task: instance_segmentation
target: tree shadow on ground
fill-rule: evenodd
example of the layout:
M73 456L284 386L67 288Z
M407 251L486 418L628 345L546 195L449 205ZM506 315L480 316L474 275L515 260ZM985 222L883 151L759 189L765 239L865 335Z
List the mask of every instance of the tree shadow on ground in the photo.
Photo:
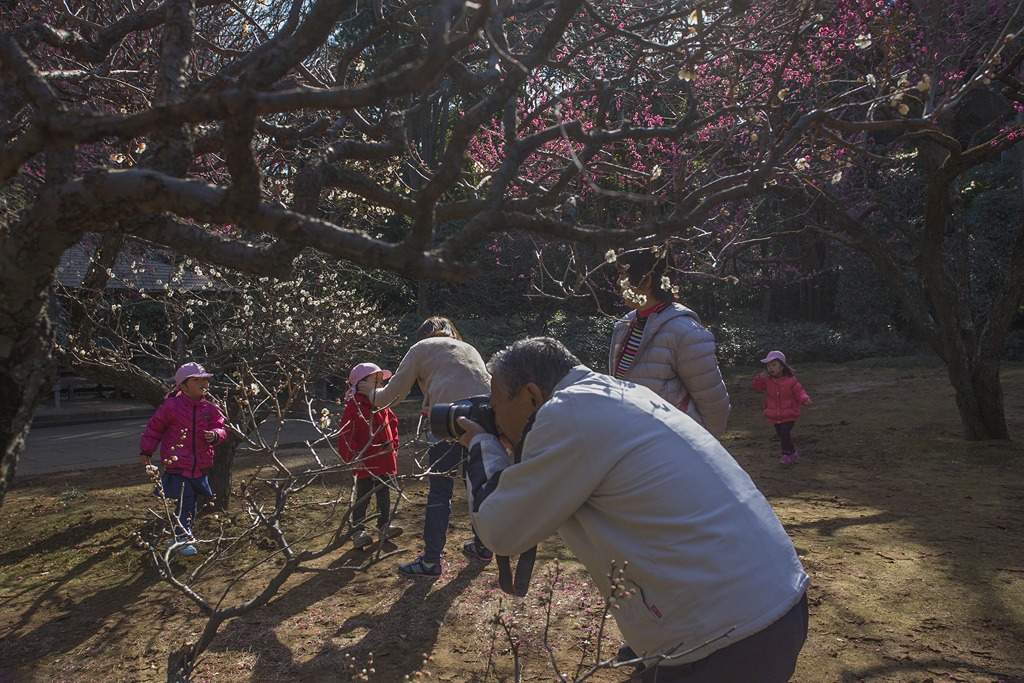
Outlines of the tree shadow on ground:
M385 680L401 681L405 675L411 676L423 666L423 654L431 652L437 642L440 629L448 612L455 601L486 568L487 564L472 562L466 566L453 578L439 588L435 579L409 579L400 597L383 613L375 614L365 612L353 615L331 630L318 649L308 652L304 661L297 661L297 653L278 641L276 654L263 650L254 670L252 680L266 680L271 676L287 674L299 681L334 680L342 669L355 662L365 663L372 656L378 676ZM341 588L336 582L319 580L324 584L301 599L309 606ZM357 640L344 646L334 642L354 633L361 633ZM303 610L289 603L288 613L295 614Z
M142 595L161 582L155 572L146 570L126 576L125 580L114 587L94 592L89 591L86 577L111 552L128 548L131 544L126 541L94 554L65 573L63 577L44 590L33 602L32 606L19 614L17 623L11 625L9 634L4 637L0 652L18 653L19 658L31 659L31 652L50 655L67 653L77 650L82 644L95 637L98 629L114 630L120 623L132 621L134 615L146 607ZM34 616L51 609L55 615L38 626L21 631L31 623ZM80 579L85 585L74 589L74 593L84 594L85 598L78 600L67 588L70 579Z
M853 393L825 386L815 391L813 372L800 377L816 403L797 422L792 437L802 457L790 468L779 464L780 445L769 442L770 426L759 414L763 397L751 393L746 383L730 388L735 410L725 445L772 503L786 510L785 526L812 578L812 615L829 623L817 630L831 636L806 645L802 658L825 654L845 658L855 646L872 654L844 670L841 681L890 680L924 671L964 671L968 677L994 675L991 680L1015 680L1009 671L997 671L983 660L1007 646L996 643L1015 638L1012 627L998 635L970 625L1020 623L1013 604L997 586L1000 567L1015 566L1024 549L1018 532L1024 520L1019 500L1019 458L1014 458L1018 446L1010 442L970 444L949 433L955 421L955 405L931 390L936 381L888 395L894 380L888 375L856 377L867 389ZM875 608L883 603L892 609L890 620L881 620ZM965 647L964 630L977 633ZM880 664L868 663L870 658L888 660Z

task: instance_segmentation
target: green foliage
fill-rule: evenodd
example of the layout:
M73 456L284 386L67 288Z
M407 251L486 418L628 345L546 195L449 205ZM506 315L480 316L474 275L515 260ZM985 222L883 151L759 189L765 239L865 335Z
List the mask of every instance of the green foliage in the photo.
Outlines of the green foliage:
M67 487L67 484L65 490L61 495L59 499L60 503L66 503L71 501L82 496L82 492L76 487Z
M1008 182L1009 186L988 188L973 180L964 190L965 198L970 196L970 201L965 201L965 220L970 227L969 242L971 289L971 302L975 310L988 310L1004 281L1021 211L1020 190Z
M707 326L715 334L719 361L723 365L749 366L756 363L770 351L775 349L783 351L793 364L802 364L812 362L846 362L877 357L901 357L921 354L921 348L893 334L879 334L863 337L845 330L830 329L826 324L798 323L759 325L747 325L725 322Z
M557 320L552 327L551 335L566 345L580 360L584 364L596 371L603 372L607 370L610 341L616 318L604 316L588 316Z
M835 272L835 311L844 329L861 336L883 334L893 331L895 321L902 330L909 327L909 318L884 278L866 256L846 249L836 249L833 256Z
M1016 361L1024 361L1024 329L1012 329L1008 332L1004 348L1003 360Z

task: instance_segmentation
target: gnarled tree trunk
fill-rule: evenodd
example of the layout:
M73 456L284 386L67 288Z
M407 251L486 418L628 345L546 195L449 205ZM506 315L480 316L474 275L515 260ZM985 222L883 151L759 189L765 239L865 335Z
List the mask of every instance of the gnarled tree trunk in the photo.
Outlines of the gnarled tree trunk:
M61 256L66 248L78 241L78 233L42 234L12 223L6 211L0 211L0 286L0 446L3 450L0 459L0 506L11 486L29 429L42 397L51 390L56 378L56 370L52 356L53 324L49 309L50 291Z

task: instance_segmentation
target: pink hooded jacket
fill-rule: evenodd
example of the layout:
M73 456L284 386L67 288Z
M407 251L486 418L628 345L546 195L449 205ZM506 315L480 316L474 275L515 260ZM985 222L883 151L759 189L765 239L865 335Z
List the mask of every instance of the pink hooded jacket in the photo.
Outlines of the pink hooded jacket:
M226 439L225 421L218 407L206 398L194 401L181 392L167 398L149 421L140 442L140 452L151 454L160 446L161 460L166 472L178 473L191 478L201 477L213 465L214 445ZM211 430L217 435L214 444L207 443L203 437L203 432Z
M801 405L810 398L795 376L767 377L759 374L753 380L752 387L755 392L766 392L766 397L762 412L770 422L777 424L790 421L795 421L802 413Z

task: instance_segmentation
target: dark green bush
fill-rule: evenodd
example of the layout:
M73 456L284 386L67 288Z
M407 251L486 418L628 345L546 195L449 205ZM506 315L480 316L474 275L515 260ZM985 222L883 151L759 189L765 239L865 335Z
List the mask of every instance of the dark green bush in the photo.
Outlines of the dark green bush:
M826 324L804 323L793 323L762 325L734 325L727 322L707 326L716 336L718 357L721 364L742 366L756 363L770 351L775 349L783 351L789 360L798 364L813 362L840 363L878 357L898 357L911 356L922 353L923 349L919 346L893 335L876 334L866 338L846 331L830 329Z
M594 317L566 318L553 323L550 335L560 341L579 358L581 362L597 372L607 372L609 348L615 318L602 316Z
M1011 361L1024 361L1024 329L1011 329L1007 335L1004 348L1004 354L1003 359Z

